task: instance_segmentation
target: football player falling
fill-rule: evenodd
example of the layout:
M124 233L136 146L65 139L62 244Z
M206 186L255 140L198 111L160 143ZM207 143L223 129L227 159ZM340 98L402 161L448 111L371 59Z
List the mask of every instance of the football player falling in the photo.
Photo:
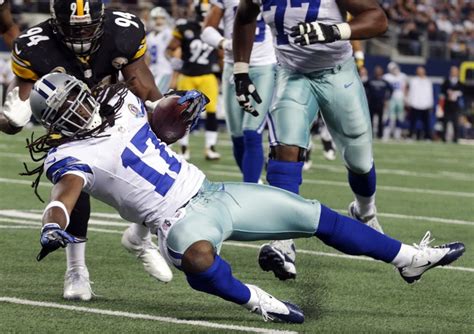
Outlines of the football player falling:
M242 0L236 13L233 37L235 85L243 87L237 98L246 101L258 94L249 75L249 62L257 18L260 13L272 30L278 62L275 99L269 115L271 146L271 157L268 163L267 181L272 185L298 194L302 180L302 171L305 153L308 148L311 125L320 110L329 131L348 170L348 181L356 199L349 206L350 215L381 232L381 228L377 220L375 202L376 176L372 152L372 130L365 92L358 74L349 40L370 38L384 33L388 25L386 15L375 0L356 1L352 0L323 0L310 3L261 0ZM272 270L279 279L295 278L296 273L294 243L290 240L285 242L275 242L261 246L259 257L260 266L265 270ZM345 12L349 12L354 18L349 22L345 22Z
M41 78L35 85L31 97L31 105L34 115L49 131L30 145L30 152L48 152L41 169L54 184L50 201L43 214L40 242L42 247L39 258L67 244L81 242L67 232L69 217L82 190L115 208L123 218L138 224L145 224L158 231L162 253L168 260L185 273L187 281L193 289L218 296L263 316L265 320L293 323L304 323L304 313L297 305L277 299L255 285L245 284L233 276L231 266L218 254L225 240L253 241L265 239L318 238L328 245L342 252L353 255L366 255L395 266L403 279L409 283L419 280L426 271L437 266L449 264L461 256L466 249L463 243L455 242L431 248L429 231L418 245L410 246L389 237L349 217L344 216L314 200L307 200L293 193L269 186L250 183L222 182L210 182L197 167L187 162L167 147L152 131L139 101L123 84L108 87L95 98L79 80L62 73L54 73ZM177 100L176 106L186 102L187 97L194 96L200 103L194 103L190 118L185 117L186 123L198 115L207 101L202 94L189 92ZM112 117L103 118L100 112L104 106ZM51 139L50 134L63 134L61 139ZM135 106L136 114L130 113L129 105Z
M133 14L121 11L105 9L101 0L53 0L51 4L51 18L22 32L15 41L12 54L12 65L15 78L13 85L16 86L7 96L2 117L6 120L1 130L10 133L18 132L29 121L31 114L28 98L35 81L43 75L55 71L69 73L79 78L90 87L109 82L116 82L120 71L132 90L137 96L151 105L162 96L156 86L152 75L144 60L146 49L145 29L140 19ZM132 224L124 233L122 239L123 246L138 257L143 263L145 270L156 279L169 282L172 278L172 272L152 242L149 229L140 224ZM70 299L90 300L92 296L88 270L85 261L85 242L67 246L67 267L63 298ZM68 233L85 240L87 233L87 225L90 215L90 198L86 192L82 192L72 213Z

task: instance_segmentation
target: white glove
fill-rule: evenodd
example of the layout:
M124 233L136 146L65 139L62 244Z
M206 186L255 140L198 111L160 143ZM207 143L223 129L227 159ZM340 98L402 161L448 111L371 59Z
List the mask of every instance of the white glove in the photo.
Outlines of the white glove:
M15 87L14 89L7 94L3 109L3 113L5 117L12 126L17 127L23 127L29 122L32 115L29 99L22 101L19 96L19 87Z
M145 101L145 105L148 113L153 113L153 112L157 106L161 99L155 101L147 100Z
M233 44L231 39L224 39L222 42L222 49L226 51L230 51L229 52L233 50L233 45L231 44Z

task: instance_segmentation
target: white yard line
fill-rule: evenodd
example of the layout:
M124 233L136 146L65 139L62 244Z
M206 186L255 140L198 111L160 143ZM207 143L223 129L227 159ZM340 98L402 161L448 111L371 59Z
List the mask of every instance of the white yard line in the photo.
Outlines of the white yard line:
M474 198L474 192L461 192L441 190L431 189L423 189L406 187L390 186L377 185L377 189L381 190L408 193L417 193L447 196L450 197L459 197ZM306 184L329 185L332 186L344 187L348 188L349 186L347 182L333 181L321 180L305 179L303 182ZM217 171L211 170L206 173L208 174L235 177L241 179L241 173L233 172Z
M472 174L464 173L456 173L452 171L439 170L439 171L429 173L425 172L417 172L406 170L400 169L380 168L376 168L377 174L384 175L393 175L415 177L432 178L437 179L441 178L449 180L457 181L461 181L474 182L474 177ZM324 170L330 172L341 174L347 174L347 169L339 165L318 165L313 168L314 171L320 170ZM238 167L235 164L213 163L212 168L228 171L239 171ZM305 177L303 183L308 179Z
M343 254L331 253L315 251L300 249L296 250L300 254L305 254L315 256L335 257L336 258L356 260L367 261L376 261L370 258L362 256L354 256ZM224 244L230 246L244 248L260 249L260 245L258 245L247 243L229 241L225 241ZM39 229L39 223L35 226L27 225L32 223L21 222L25 225L17 226L13 225L9 226L5 225L0 225L0 228L21 229L31 228L32 229ZM123 234L123 231L118 230L106 229L88 228L88 231L113 234ZM474 268L465 267L447 266L439 267L436 268L451 270L455 270L467 272L474 272Z
M174 324L181 325L204 327L208 328L259 333L279 333L292 334L298 332L292 331L287 331L243 326L222 324L205 321L189 320L138 313L134 313L128 312L86 307L76 306L49 302L45 302L9 297L0 297L0 302L23 305L46 308L50 308L78 312L111 316L122 318L148 320Z

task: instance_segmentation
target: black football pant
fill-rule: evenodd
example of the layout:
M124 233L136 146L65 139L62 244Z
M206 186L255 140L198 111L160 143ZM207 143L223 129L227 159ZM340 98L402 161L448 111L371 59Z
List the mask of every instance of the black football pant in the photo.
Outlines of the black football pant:
M65 231L76 237L81 238L85 238L87 235L88 222L90 217L91 210L90 203L90 195L85 192L81 192L76 204L71 213L70 222Z

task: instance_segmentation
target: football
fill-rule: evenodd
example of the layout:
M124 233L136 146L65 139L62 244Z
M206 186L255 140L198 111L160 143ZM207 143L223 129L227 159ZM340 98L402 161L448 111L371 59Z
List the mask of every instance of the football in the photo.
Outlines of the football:
M151 127L153 131L159 139L167 144L171 144L183 137L186 133L190 125L189 120L185 120L182 116L182 112L189 106L189 102L179 105L178 102L180 96L176 95L169 95L160 100L152 114L152 118Z

